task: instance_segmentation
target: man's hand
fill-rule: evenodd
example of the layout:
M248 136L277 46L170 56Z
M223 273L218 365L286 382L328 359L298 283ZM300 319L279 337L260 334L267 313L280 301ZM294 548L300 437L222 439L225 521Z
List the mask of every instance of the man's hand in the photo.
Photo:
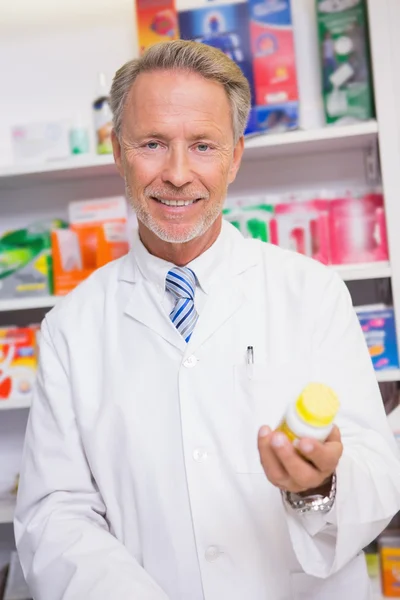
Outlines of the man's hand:
M261 462L268 480L275 486L284 491L295 493L306 492L310 494L319 493L319 489L325 486L335 471L343 451L343 447L339 429L335 426L327 440L323 443L309 438L302 438L295 448L286 435L280 432L271 432L270 427L264 426L259 430L258 445ZM296 449L304 456L300 456Z

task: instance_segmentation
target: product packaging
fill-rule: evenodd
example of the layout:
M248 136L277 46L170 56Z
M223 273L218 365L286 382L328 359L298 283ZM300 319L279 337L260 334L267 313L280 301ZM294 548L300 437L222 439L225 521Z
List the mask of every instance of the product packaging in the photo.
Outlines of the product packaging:
M223 210L223 217L232 224L242 233L244 237L258 239L264 242L270 241L270 224L273 212L273 206L263 203L262 199L254 198L254 204L250 200L249 204L244 205L240 205L240 201L235 203L237 204Z
M70 227L66 229L54 230L52 234L52 245L54 265L54 289L56 295L65 295L90 275L93 271L109 262L122 256L128 252L129 248L127 229L127 211L126 202L123 197L113 197L108 199L73 202L69 204L69 217Z
M0 402L11 400L17 401L26 398L31 394L36 375L37 361L37 355L36 332L34 328L0 328Z
M174 0L136 0L136 10L139 47L141 55L148 47L160 42L171 41L179 38L178 23L177 15Z
M252 59L250 43L249 20L249 7L247 2L226 2L218 0L210 5L209 0L177 0L176 5L178 12L180 38L204 43L219 49L238 64L247 78L251 87L253 105L255 98Z
M113 126L113 119L109 97L109 89L106 82L106 78L104 73L98 73L98 83L97 96L93 103L93 111L96 139L96 150L98 154L112 154L113 150L111 137Z
M326 440L332 430L334 420L339 409L339 402L337 396L331 388L321 383L310 383L305 388L293 404L288 407L285 417L277 428L277 430L283 432L291 442L306 437L318 440L322 442Z
M311 201L280 203L275 208L274 217L271 222L271 242L283 248L295 251L320 261L325 264L330 264L329 215L330 203L325 200L313 200Z
M80 114L72 124L70 131L70 148L71 154L76 155L85 154L89 152L90 147L88 130Z
M254 121L259 130L264 132L291 129L298 127L299 101L296 68L296 60L294 42L293 24L290 0L249 0L249 22L254 76L255 102L250 121L250 125Z
M360 306L355 309L362 328L375 371L399 369L399 360L396 336L394 309L391 307L383 305L372 305L370 306Z
M207 0L176 0L175 3L169 0L138 0L136 7L140 52L160 41L180 38L193 40L213 46L221 50L239 65L249 82L252 99L252 108L245 134L250 135L268 132L284 131L298 127L298 97L291 4L289 0Z
M55 121L49 122L22 124L13 126L11 130L13 158L16 163L41 163L66 159L70 156L69 131L70 129L68 121Z
M383 205L383 197L379 195L368 195L362 198L352 198L338 199L331 202L330 213L330 231L332 260L332 264L349 264L364 263L388 260L388 249L385 216Z
M25 229L6 232L0 239L0 298L22 298L26 297L51 295L53 291L52 279L53 271L51 248L51 230L66 227L66 223L60 220L34 223Z
M400 598L400 533L391 533L389 534L380 536L378 541L381 569L382 591L385 598Z
M317 0L317 9L319 32L319 41L322 70L322 79L326 118L327 124L367 120L374 116L372 82L369 55L366 0Z

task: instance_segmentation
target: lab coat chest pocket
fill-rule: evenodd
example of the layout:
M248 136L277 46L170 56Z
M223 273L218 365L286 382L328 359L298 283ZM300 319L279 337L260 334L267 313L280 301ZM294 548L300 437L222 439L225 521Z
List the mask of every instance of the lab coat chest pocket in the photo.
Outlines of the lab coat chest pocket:
M251 374L246 365L235 366L235 408L237 417L236 462L236 472L246 474L263 473L257 446L258 429L263 425L267 425L273 429L279 424L286 411L287 405L297 397L307 382L307 371L304 364L291 362L280 365L254 364Z

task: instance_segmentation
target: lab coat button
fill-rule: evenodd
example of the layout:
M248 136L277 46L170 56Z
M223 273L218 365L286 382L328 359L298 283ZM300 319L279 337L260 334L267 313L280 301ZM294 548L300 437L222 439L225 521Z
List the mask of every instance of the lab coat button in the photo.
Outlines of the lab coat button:
M204 449L198 448L199 449L195 449L193 453L193 457L196 462L201 462L205 461L208 457L208 453Z
M188 368L192 368L197 365L198 360L195 355L191 355L184 361L183 365Z
M219 557L221 553L219 551L218 547L214 546L209 546L211 547L208 547L205 553L205 557L208 562L212 562L217 560Z

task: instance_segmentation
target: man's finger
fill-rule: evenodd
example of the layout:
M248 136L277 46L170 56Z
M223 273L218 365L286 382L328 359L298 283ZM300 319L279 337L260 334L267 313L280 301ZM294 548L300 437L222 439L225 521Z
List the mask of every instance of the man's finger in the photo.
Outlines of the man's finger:
M316 488L320 485L325 476L317 469L312 465L305 461L298 453L291 442L287 438L284 434L278 432L273 434L271 443L273 451L289 476L294 485L301 490Z
M266 475L270 482L282 489L286 489L290 483L288 474L283 467L271 447L271 430L265 426L260 429L258 440L258 447L260 456L260 460Z
M326 442L322 443L312 439L304 438L299 442L297 447L302 454L315 465L316 468L323 473L331 473L335 471L343 451L340 433L336 426L328 438Z

